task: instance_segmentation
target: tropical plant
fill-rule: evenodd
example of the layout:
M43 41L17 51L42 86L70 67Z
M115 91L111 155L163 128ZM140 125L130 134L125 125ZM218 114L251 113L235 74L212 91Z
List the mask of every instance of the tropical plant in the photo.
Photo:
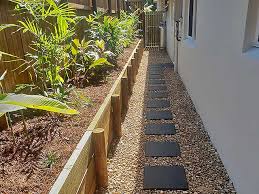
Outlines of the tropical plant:
M139 22L139 18L138 14L139 10L136 10L136 11L132 13L128 13L124 11L123 10L120 14L120 23L119 23L121 30L121 36L120 40L124 47L128 47L133 41L137 36L139 33L138 26Z
M105 43L105 48L113 53L114 53L114 57L108 57L113 60L120 54L121 54L124 48L129 46L136 37L138 33L137 26L139 22L138 14L139 10L136 10L136 11L132 13L128 13L123 11L121 13L120 18L110 16L106 16L102 13L98 12L94 14L89 15L89 16L86 20L90 25L90 30L87 31L90 38L94 40L103 40Z
M144 5L144 11L145 13L150 12L154 11L153 10L154 5L152 4L148 5L150 4L146 3Z
M71 51L75 58L75 76L73 76L74 80L73 80L75 84L79 86L80 85L84 84L81 82L88 82L92 77L97 78L102 76L105 72L105 67L109 66L113 65L107 61L107 57L111 57L114 54L109 51L105 51L105 44L103 40L98 40L94 41L92 40L86 41L84 38L81 42L77 39L73 39L73 45Z
M28 108L43 110L50 111L48 112L53 112L65 114L78 114L78 111L75 110L70 108L65 104L57 100L38 95L15 94L11 93L2 93L4 94L0 94L0 116L1 116L8 112L12 112Z
M6 113L8 117L8 124L12 134L14 145L15 143L15 139L13 130L10 116L10 112L18 111L22 111L21 112L24 128L26 130L27 130L22 110L28 108L43 110L64 114L78 114L78 111L75 110L70 108L65 104L57 100L38 95L12 94L14 93L5 93L2 82L7 72L6 70L0 77L0 117L4 116Z
M113 56L118 56L123 50L123 46L120 39L121 37L121 29L119 23L119 19L111 16L103 16L103 14L99 12L97 12L97 13L89 15L90 16L86 19L90 25L90 29L88 30L90 38L94 40L103 40L105 43L105 47L115 55Z
M18 59L16 56L14 60L21 60L22 64L18 67L21 71L25 71L29 69L34 74L30 77L34 78L35 85L37 85L46 96L59 96L60 91L65 91L65 77L69 75L70 67L73 63L73 59L68 55L70 47L70 44L74 37L77 23L83 18L81 17L77 17L74 9L70 7L67 3L58 3L53 0L9 0L16 4L15 9L19 15L22 15L21 20L18 20L17 24L4 24L0 25L0 31L11 27L15 27L24 33L30 33L34 39L30 45L31 51L26 54L27 60Z

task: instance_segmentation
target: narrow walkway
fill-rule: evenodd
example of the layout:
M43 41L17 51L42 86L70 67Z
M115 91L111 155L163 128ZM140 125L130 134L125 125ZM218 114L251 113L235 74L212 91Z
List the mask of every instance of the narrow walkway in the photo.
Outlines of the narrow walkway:
M110 152L108 162L109 184L108 193L173 193L177 194L188 193L196 194L200 193L213 194L224 194L235 193L234 189L229 180L228 176L216 151L210 142L209 138L186 90L178 75L174 73L170 65L162 65L163 67L158 66L154 64L165 64L172 63L165 52L149 51L145 51L131 98L127 115L123 124L123 136L117 144L115 143L112 151ZM163 111L162 115L153 113L158 111ZM160 166L160 168L154 168L149 166ZM153 189L164 189L162 191ZM162 120L158 119L160 115Z

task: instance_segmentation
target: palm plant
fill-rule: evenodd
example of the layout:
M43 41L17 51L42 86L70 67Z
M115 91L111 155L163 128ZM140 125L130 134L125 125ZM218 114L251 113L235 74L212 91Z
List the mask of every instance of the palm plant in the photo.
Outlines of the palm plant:
M8 124L11 129L11 131L14 143L15 144L14 132L13 131L10 116L10 114L8 113L21 110L28 108L43 110L64 114L78 114L78 111L75 110L70 108L65 104L57 100L38 95L12 94L14 93L5 93L2 83L7 72L6 70L0 77L0 117L5 115L6 114L7 114L9 122ZM24 127L26 129L25 121L24 120L23 114L21 111Z
M18 20L18 24L4 24L0 25L0 31L6 28L15 27L24 33L30 33L34 39L30 45L31 51L26 54L27 60L15 59L23 61L19 67L21 71L25 71L29 69L33 72L34 81L39 88L44 91L44 95L55 94L64 91L65 84L64 75L68 77L68 72L74 60L68 54L70 48L70 44L75 35L76 25L83 17L77 17L74 9L70 7L67 3L58 3L53 0L9 0L16 4L15 9L22 17L22 19Z

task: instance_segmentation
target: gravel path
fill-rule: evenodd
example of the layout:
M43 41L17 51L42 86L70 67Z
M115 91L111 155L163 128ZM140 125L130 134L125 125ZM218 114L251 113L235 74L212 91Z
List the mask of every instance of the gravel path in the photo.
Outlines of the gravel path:
M117 144L115 142L112 150L109 155L108 163L109 179L109 185L107 193L166 193L181 194L185 193L192 194L233 194L235 191L229 179L225 169L215 149L211 143L209 137L195 108L179 76L170 69L164 70L168 89L170 96L171 105L170 109L174 114L174 118L173 122L177 128L177 133L172 136L145 136L143 128L145 121L143 118L143 113L145 109L144 103L146 98L145 90L147 86L146 83L146 74L148 64L170 63L171 61L165 52L151 51L145 51L134 88L129 104L129 110L122 126L123 130L123 136ZM145 164L154 165L174 165L178 164L183 165L186 171L189 187L189 191L153 191L143 190L143 169ZM181 157L144 158L144 144L147 140L164 141L174 140L179 143L181 151Z

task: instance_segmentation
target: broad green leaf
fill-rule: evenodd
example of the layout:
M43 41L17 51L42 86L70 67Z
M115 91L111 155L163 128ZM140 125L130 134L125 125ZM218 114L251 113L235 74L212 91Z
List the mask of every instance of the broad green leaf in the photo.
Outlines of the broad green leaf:
M102 40L96 40L96 46L100 48L102 50L106 49L105 48L105 42Z
M5 104L0 104L0 117L4 114L8 112L12 112L24 109L27 109L24 107L15 105Z
M96 60L95 59L94 63L89 66L89 69L95 68L95 67L103 65L107 63L107 59L103 58L100 58Z
M79 39L74 39L73 42L78 48L80 45Z
M65 104L60 102L57 100L49 98L43 96L35 95L15 94L0 94L0 105L14 105L22 107L44 110L52 112L60 113L65 114L78 114L78 111L75 110L70 108ZM1 109L0 112L2 112Z

